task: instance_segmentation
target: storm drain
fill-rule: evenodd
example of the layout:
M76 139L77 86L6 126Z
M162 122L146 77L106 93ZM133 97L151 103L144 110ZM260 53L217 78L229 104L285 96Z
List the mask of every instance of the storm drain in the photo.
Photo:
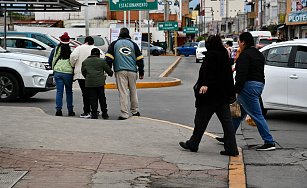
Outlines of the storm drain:
M0 188L11 188L29 171L17 171L6 169L0 169Z

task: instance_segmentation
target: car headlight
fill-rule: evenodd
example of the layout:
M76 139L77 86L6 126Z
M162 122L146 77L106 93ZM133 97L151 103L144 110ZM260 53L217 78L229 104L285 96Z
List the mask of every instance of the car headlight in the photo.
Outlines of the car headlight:
M41 62L33 61L31 61L21 60L21 62L29 66L40 69L46 70L45 64Z

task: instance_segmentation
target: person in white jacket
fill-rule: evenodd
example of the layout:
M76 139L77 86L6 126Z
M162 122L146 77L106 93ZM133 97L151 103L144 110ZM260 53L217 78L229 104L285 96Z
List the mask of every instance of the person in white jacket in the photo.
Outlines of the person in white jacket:
M74 75L73 79L78 81L79 86L82 92L83 102L83 113L79 116L82 118L91 118L90 109L90 105L88 97L88 94L86 90L85 83L85 79L81 72L82 63L87 57L91 55L91 51L93 48L97 48L94 44L94 40L91 36L87 36L85 39L84 44L83 44L79 46L71 53L70 58L70 62L72 66L73 68L74 66ZM104 54L101 50L101 58L104 58Z

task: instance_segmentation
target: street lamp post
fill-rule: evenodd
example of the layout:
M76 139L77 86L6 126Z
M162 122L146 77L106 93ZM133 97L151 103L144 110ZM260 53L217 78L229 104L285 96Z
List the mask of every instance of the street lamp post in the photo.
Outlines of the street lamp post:
M263 17L262 19L263 12L262 14L263 10L262 5L262 0L260 0L260 31L262 28L263 22L262 24L263 21Z

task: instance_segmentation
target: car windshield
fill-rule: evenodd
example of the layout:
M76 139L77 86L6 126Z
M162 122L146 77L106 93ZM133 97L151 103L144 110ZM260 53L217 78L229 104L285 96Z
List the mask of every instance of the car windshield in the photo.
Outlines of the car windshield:
M199 42L198 48L199 47L205 47L205 42Z

